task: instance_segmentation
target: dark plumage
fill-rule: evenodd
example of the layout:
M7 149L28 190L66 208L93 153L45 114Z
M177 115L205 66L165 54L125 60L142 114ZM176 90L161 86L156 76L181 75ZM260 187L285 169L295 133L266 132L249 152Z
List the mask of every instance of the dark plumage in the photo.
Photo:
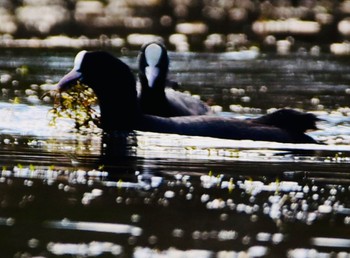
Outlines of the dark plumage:
M253 123L263 124L271 126L275 126L285 130L289 132L299 133L303 133L309 130L313 130L317 129L316 122L321 120L313 114L300 112L295 110L289 109L281 109L274 112L260 117L252 120Z
M120 130L131 130L149 131L163 133L171 133L195 136L204 136L231 139L245 139L297 143L318 143L315 140L308 136L301 130L291 130L279 127L279 119L284 120L283 114L275 119L264 118L254 120L241 120L232 118L206 115L175 117L163 117L145 114L140 107L137 97L136 86L136 82L132 72L127 65L117 58L106 52L97 51L93 52L82 51L76 56L74 68L58 82L58 87L60 91L64 91L79 80L90 87L94 90L99 101L101 113L101 127L105 132L109 133Z
M201 115L212 113L210 107L202 101L193 97L166 87L166 86L170 84L167 78L169 66L169 59L167 51L164 45L158 42L151 42L144 45L141 49L138 57L139 67L139 71L138 76L141 84L140 101L140 105L143 112L148 114L166 117L176 116Z

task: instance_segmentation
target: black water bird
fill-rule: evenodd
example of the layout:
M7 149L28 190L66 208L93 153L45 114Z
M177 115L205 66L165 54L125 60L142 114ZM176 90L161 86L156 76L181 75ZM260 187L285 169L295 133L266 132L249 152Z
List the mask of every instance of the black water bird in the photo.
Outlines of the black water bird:
M129 67L119 59L106 52L100 51L81 51L76 56L73 69L60 80L57 86L60 91L64 91L74 85L79 81L93 89L99 101L101 116L100 127L107 133L112 133L116 131L134 130L155 132L162 133L170 133L194 136L203 136L237 140L248 139L253 140L295 143L319 143L302 131L304 130L288 130L288 128L279 127L278 118L272 119L273 123L269 124L265 121L242 120L229 117L224 117L212 115L183 116L175 117L163 117L145 114L142 110L137 96L136 83L135 77Z
M175 90L167 86L172 83L168 80L169 62L169 58L167 50L163 44L159 42L150 42L144 45L143 45L139 53L138 60L139 70L138 75L141 86L140 95L140 105L143 112L148 114L166 117L210 114L212 109L204 102L187 94Z
M256 123L263 124L280 128L292 133L300 134L305 132L309 130L316 130L317 128L316 123L322 120L313 114L301 112L296 110L290 109L280 109L269 114L250 120Z

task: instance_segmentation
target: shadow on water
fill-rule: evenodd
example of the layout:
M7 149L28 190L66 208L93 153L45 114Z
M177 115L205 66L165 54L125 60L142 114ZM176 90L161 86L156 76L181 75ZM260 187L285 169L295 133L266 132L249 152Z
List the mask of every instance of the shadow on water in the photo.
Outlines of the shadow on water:
M0 55L0 84L2 92L0 107L0 166L0 252L2 257L255 257L344 257L350 254L350 177L348 173L350 160L348 104L348 74L350 67L348 61L331 57L281 57L261 56L248 59L219 55L172 54L171 77L180 82L180 90L187 89L224 107L219 115L246 118L256 117L271 108L287 106L313 112L321 117L320 129L308 134L327 144L291 144L228 140L160 134L145 132L120 133L111 137L99 133L88 135L72 131L70 121L64 121L55 127L47 126L51 118L47 115L52 103L52 98L45 101L38 98L55 81L70 68L75 52L33 54L8 52ZM136 55L121 57L136 70Z

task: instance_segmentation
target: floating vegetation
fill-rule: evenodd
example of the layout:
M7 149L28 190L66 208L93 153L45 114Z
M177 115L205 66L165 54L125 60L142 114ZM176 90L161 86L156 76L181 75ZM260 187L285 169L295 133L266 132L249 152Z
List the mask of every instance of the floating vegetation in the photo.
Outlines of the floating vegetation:
M55 89L54 95L55 99L53 108L49 112L51 116L50 126L57 126L58 119L70 119L74 121L74 128L79 131L93 132L99 126L100 116L99 112L94 109L94 106L96 106L97 98L92 89L82 84L79 83L64 92L57 92Z

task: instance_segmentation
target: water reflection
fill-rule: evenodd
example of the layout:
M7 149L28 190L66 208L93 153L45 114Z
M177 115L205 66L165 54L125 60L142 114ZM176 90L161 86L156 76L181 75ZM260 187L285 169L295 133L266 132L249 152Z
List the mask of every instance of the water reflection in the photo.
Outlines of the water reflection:
M1 242L6 245L5 254L21 250L46 256L57 255L77 255L96 256L105 253L130 256L150 254L157 258L159 254L155 248L165 255L184 254L202 252L210 257L216 257L226 252L233 254L243 253L249 257L255 257L256 252L272 257L283 254L294 254L311 249L318 253L329 253L335 248L343 253L347 251L349 217L350 213L347 199L349 188L347 183L332 184L310 178L307 172L296 173L286 172L286 178L264 173L251 174L210 172L206 174L190 172L183 167L180 172L166 167L166 172L153 173L138 171L126 171L118 175L96 170L61 170L27 167L16 167L12 170L2 170L0 179L2 207L1 230L5 233L12 230L22 232L13 244L11 239L2 237ZM300 235L300 230L306 226L309 230ZM331 242L325 242L324 234ZM286 250L285 246L294 247Z

